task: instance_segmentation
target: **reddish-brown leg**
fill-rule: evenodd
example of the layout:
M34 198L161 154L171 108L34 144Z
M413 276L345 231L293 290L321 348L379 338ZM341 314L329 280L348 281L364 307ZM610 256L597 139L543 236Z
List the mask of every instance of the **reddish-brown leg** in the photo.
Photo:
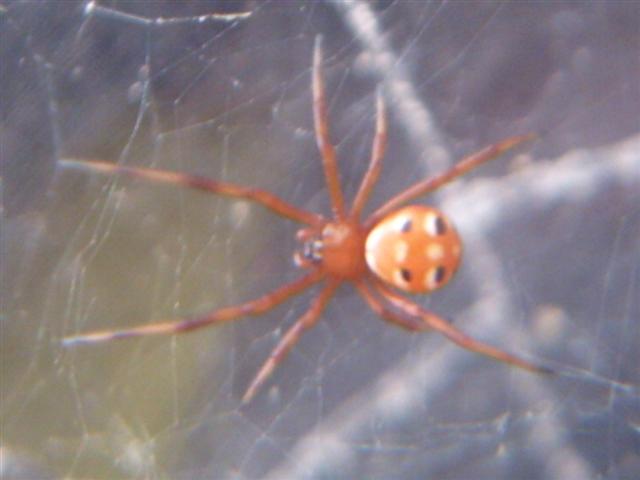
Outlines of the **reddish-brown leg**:
M320 270L314 270L306 275L273 291L254 300L237 305L219 309L206 314L180 320L148 324L124 330L107 330L63 338L63 346L68 347L86 344L91 344L126 338L153 335L162 335L183 333L211 325L231 321L244 316L261 314L273 308L293 296L298 294L320 280L325 274Z
M325 93L324 88L324 81L322 71L322 38L319 34L315 40L313 59L312 74L313 109L316 141L322 157L324 172L335 219L342 220L345 218L345 211L343 194L340 185L335 149L330 140Z
M431 192L460 176L491 160L495 159L507 152L523 144L536 138L536 134L529 134L527 135L517 136L511 137L489 146L467 157L443 173L430 177L409 187L392 198L376 210L364 223L365 227L370 227L377 223L383 217L403 205L416 198Z
M364 176L353 203L350 215L355 221L359 220L362 211L378 179L381 169L386 145L387 133L387 127L385 107L381 88L379 87L377 91L376 100L376 129L373 144L371 157L367 171Z
M367 282L360 280L355 283L357 290L372 310L384 320L408 331L415 332L429 330L429 327L423 322L412 316L407 316L391 309L377 298L375 294L371 290Z
M258 189L246 187L226 182L222 182L199 176L161 170L123 166L103 161L68 159L58 161L61 166L84 169L94 172L112 174L116 174L138 179L143 179L155 182L200 190L205 192L249 200L258 203L271 210L277 214L298 222L313 226L318 226L324 223L324 218L318 214L312 213L296 207L284 201L272 193Z
M277 367L285 358L301 337L303 332L315 326L324 308L339 285L340 280L330 279L318 296L314 300L309 308L295 323L285 334L279 342L254 378L247 390L242 399L242 404L247 404L255 395L258 390L273 373Z
M408 316L419 319L424 323L425 328L430 328L439 332L455 343L463 348L511 365L540 374L554 374L553 369L531 363L525 360L479 341L472 338L460 331L444 319L428 311L388 288L380 282L376 282L375 286L378 292L397 309ZM391 311L385 311L387 319L405 328L411 329L413 323ZM365 297L368 302L379 303L378 299Z

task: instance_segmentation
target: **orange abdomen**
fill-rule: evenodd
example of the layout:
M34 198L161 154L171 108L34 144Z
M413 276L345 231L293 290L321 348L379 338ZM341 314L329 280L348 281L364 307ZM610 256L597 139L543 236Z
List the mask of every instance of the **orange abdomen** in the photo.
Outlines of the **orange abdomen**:
M404 207L382 219L368 234L365 244L365 256L368 267L374 274L387 283L400 289L412 293L427 293L442 287L450 280L457 269L461 258L462 243L454 227L442 212L432 207L415 205Z

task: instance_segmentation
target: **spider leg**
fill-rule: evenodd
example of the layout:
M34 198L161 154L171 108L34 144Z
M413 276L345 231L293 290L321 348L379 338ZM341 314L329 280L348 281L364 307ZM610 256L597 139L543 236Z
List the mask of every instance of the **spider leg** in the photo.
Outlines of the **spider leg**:
M169 335L187 332L211 325L231 321L243 316L254 315L259 315L275 307L289 298L298 294L320 280L325 274L320 270L315 270L300 278L258 298L238 305L222 308L203 315L196 316L176 321L154 323L123 330L108 330L67 337L62 340L63 347L72 347L77 345L92 344L119 339L152 335Z
M70 159L63 159L58 162L63 166L82 169L101 173L122 175L133 178L149 180L154 182L190 188L216 194L245 199L258 203L271 210L277 214L295 221L313 226L320 226L324 221L323 217L296 207L284 201L275 195L266 191L225 182L218 181L200 176L162 170L124 166L103 161Z
M339 220L344 219L345 215L344 199L340 184L335 149L330 140L324 84L322 69L322 36L318 35L315 40L313 57L312 78L313 108L316 142L321 154L325 176L334 215Z
M369 306L375 313L386 321L411 332L425 331L430 329L425 323L417 319L413 316L408 316L391 309L376 297L365 281L359 279L355 284L358 291Z
M464 174L489 161L495 159L509 151L538 137L534 134L510 137L472 154L462 160L445 172L432 176L409 187L405 190L393 197L380 207L365 221L365 226L369 227L375 224L383 217L392 211L418 197L422 196L435 190Z
M361 184L354 200L351 211L352 218L359 219L361 212L365 205L378 179L381 169L386 145L387 133L387 127L385 105L380 86L377 91L376 102L376 129L373 144L371 157L367 171L364 176Z
M331 279L315 299L309 308L294 324L285 334L273 350L252 381L242 398L242 403L245 404L249 403L259 389L273 373L277 367L285 358L301 337L303 332L315 326L319 318L322 311L339 285L341 281Z
M462 332L444 319L426 310L402 296L391 290L379 282L375 282L375 287L381 295L395 307L409 316L416 318L424 322L424 326L439 332L458 345L468 350L529 371L542 374L556 374L554 370L543 366L537 365L472 338ZM397 324L409 328L412 324L400 316L396 316L394 312L386 312L387 318Z

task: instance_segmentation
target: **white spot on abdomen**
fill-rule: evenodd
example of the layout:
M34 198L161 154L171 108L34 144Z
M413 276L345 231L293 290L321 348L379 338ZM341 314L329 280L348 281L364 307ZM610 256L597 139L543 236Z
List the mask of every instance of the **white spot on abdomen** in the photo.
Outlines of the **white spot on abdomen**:
M428 259L436 262L440 260L444 257L444 250L443 246L439 243L432 242L427 245L425 252Z
M407 242L403 240L396 240L393 247L394 251L394 258L397 263L404 263L408 255L409 246Z

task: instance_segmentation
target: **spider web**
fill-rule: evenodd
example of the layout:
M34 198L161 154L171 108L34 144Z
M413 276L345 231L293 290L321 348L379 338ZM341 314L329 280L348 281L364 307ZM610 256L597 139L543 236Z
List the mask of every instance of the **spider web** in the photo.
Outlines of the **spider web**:
M2 439L1 478L272 478L631 479L640 469L640 166L639 7L635 2L577 3L349 2L156 1L30 2L1 0L2 66ZM465 352L437 335L410 335L379 320L350 288L343 289L251 404L240 406L242 392L284 330L304 311L315 291L308 292L265 315L177 337L138 339L64 351L59 344L63 336L99 329L122 328L245 301L299 276L291 261L296 225L250 204L184 190L56 167L61 158L85 158L188 172L267 189L300 206L324 213L330 212L313 133L309 81L313 39L319 32L325 36L327 85L331 127L346 195L351 199L367 164L372 136L376 85L383 83L389 114L389 142L383 173L370 203L372 207L428 173L442 170L468 152L510 135L541 131L540 140L509 159L495 162L429 198L451 216L465 241L465 258L458 277L440 293L415 299L482 340L559 369L559 378L540 378Z

